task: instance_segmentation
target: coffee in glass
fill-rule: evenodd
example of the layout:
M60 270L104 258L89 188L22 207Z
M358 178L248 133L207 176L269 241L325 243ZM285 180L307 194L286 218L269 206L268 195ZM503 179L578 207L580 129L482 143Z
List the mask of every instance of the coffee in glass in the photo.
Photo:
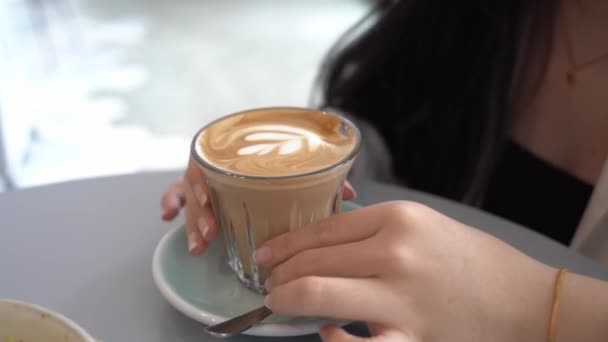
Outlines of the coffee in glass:
M197 133L192 142L192 153L203 173L207 182L212 206L215 213L229 263L243 284L260 293L265 293L264 282L271 270L256 265L252 255L264 242L290 230L328 217L340 211L344 181L358 152L361 138L358 129L349 121L338 115L310 109L277 107L250 110L233 114L210 123Z

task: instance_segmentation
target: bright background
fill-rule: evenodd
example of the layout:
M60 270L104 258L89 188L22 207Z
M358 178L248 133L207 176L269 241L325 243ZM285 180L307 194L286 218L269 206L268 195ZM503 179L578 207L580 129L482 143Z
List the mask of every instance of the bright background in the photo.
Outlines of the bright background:
M10 189L104 175L183 168L187 158L189 140L198 127L219 116L245 108L274 105L307 105L319 63L336 38L369 9L371 1L356 0L0 0L0 189Z

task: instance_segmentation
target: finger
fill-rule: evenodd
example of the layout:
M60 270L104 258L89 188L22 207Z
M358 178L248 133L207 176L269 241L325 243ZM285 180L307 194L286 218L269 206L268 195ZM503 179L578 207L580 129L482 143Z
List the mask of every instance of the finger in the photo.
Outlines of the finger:
M185 183L186 195L186 231L188 243L188 249L191 255L199 255L203 253L208 246L208 242L204 239L200 227L199 229L200 219L202 215L203 209L195 199L194 194L191 187L186 179Z
M212 207L204 207L200 209L200 215L197 222L199 231L204 239L208 242L214 240L217 234L217 222Z
M306 250L296 255L274 268L271 275L267 281L266 287L269 291L273 287L282 285L300 277L311 276L327 276L336 277L359 278L372 277L377 275L382 264L386 258L382 255L383 251L373 247L369 239L364 241L322 248Z
M183 178L181 177L175 181L163 195L161 199L161 205L163 212L162 219L166 221L171 220L176 217L179 212L185 201L185 195L184 191Z
M346 200L352 200L356 198L357 197L357 193L349 182L350 181L345 181L343 191L343 199Z
M200 255L206 250L208 246L208 242L204 239L200 231L197 227L195 223L193 223L193 218L189 217L192 215L187 215L186 222L186 230L188 245L188 250L191 255L196 256Z
M207 185L203 174L199 166L192 156L189 160L187 169L185 175L186 180L190 187L193 193L193 197L198 205L202 207L209 207L210 204Z
M380 228L384 221L384 210L382 204L368 207L333 216L327 219L302 227L281 235L267 242L255 252L254 258L257 263L271 267L281 263L304 250L354 242L366 239L374 235Z
M404 342L413 341L412 339L395 329L382 329L382 332L369 338L358 337L350 334L343 329L335 325L328 325L321 328L319 333L323 341L324 342L399 342Z
M186 197L186 223L190 253L194 255L199 255L203 253L208 246L208 242L214 239L217 234L217 223L211 205L208 194L208 189L202 171L192 156L189 160L184 181L184 186Z
M280 315L295 316L324 317L336 319L375 322L382 322L389 321L388 313L382 303L387 303L382 297L388 292L380 281L371 278L359 279L321 277L309 276L296 279L283 285L274 287L265 300L266 305L274 312Z

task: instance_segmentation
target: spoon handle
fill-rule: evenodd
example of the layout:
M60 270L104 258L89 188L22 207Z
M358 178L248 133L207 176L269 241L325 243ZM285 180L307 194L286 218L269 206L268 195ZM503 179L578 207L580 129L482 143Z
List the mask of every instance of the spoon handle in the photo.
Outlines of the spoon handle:
M206 332L215 337L227 338L238 334L250 328L267 317L272 314L272 311L265 306L261 307L226 321L206 328Z

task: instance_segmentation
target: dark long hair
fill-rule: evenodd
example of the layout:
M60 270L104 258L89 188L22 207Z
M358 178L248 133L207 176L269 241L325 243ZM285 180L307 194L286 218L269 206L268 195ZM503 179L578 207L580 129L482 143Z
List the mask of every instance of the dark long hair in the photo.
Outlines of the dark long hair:
M552 43L554 19L558 0L469 1L431 0L381 1L360 23L344 35L329 53L318 79L319 98L315 106L336 108L365 119L376 127L386 140L394 161L394 171L400 180L411 187L474 204L478 204L505 140L510 114L525 105L525 100L531 98L544 74L544 68Z

